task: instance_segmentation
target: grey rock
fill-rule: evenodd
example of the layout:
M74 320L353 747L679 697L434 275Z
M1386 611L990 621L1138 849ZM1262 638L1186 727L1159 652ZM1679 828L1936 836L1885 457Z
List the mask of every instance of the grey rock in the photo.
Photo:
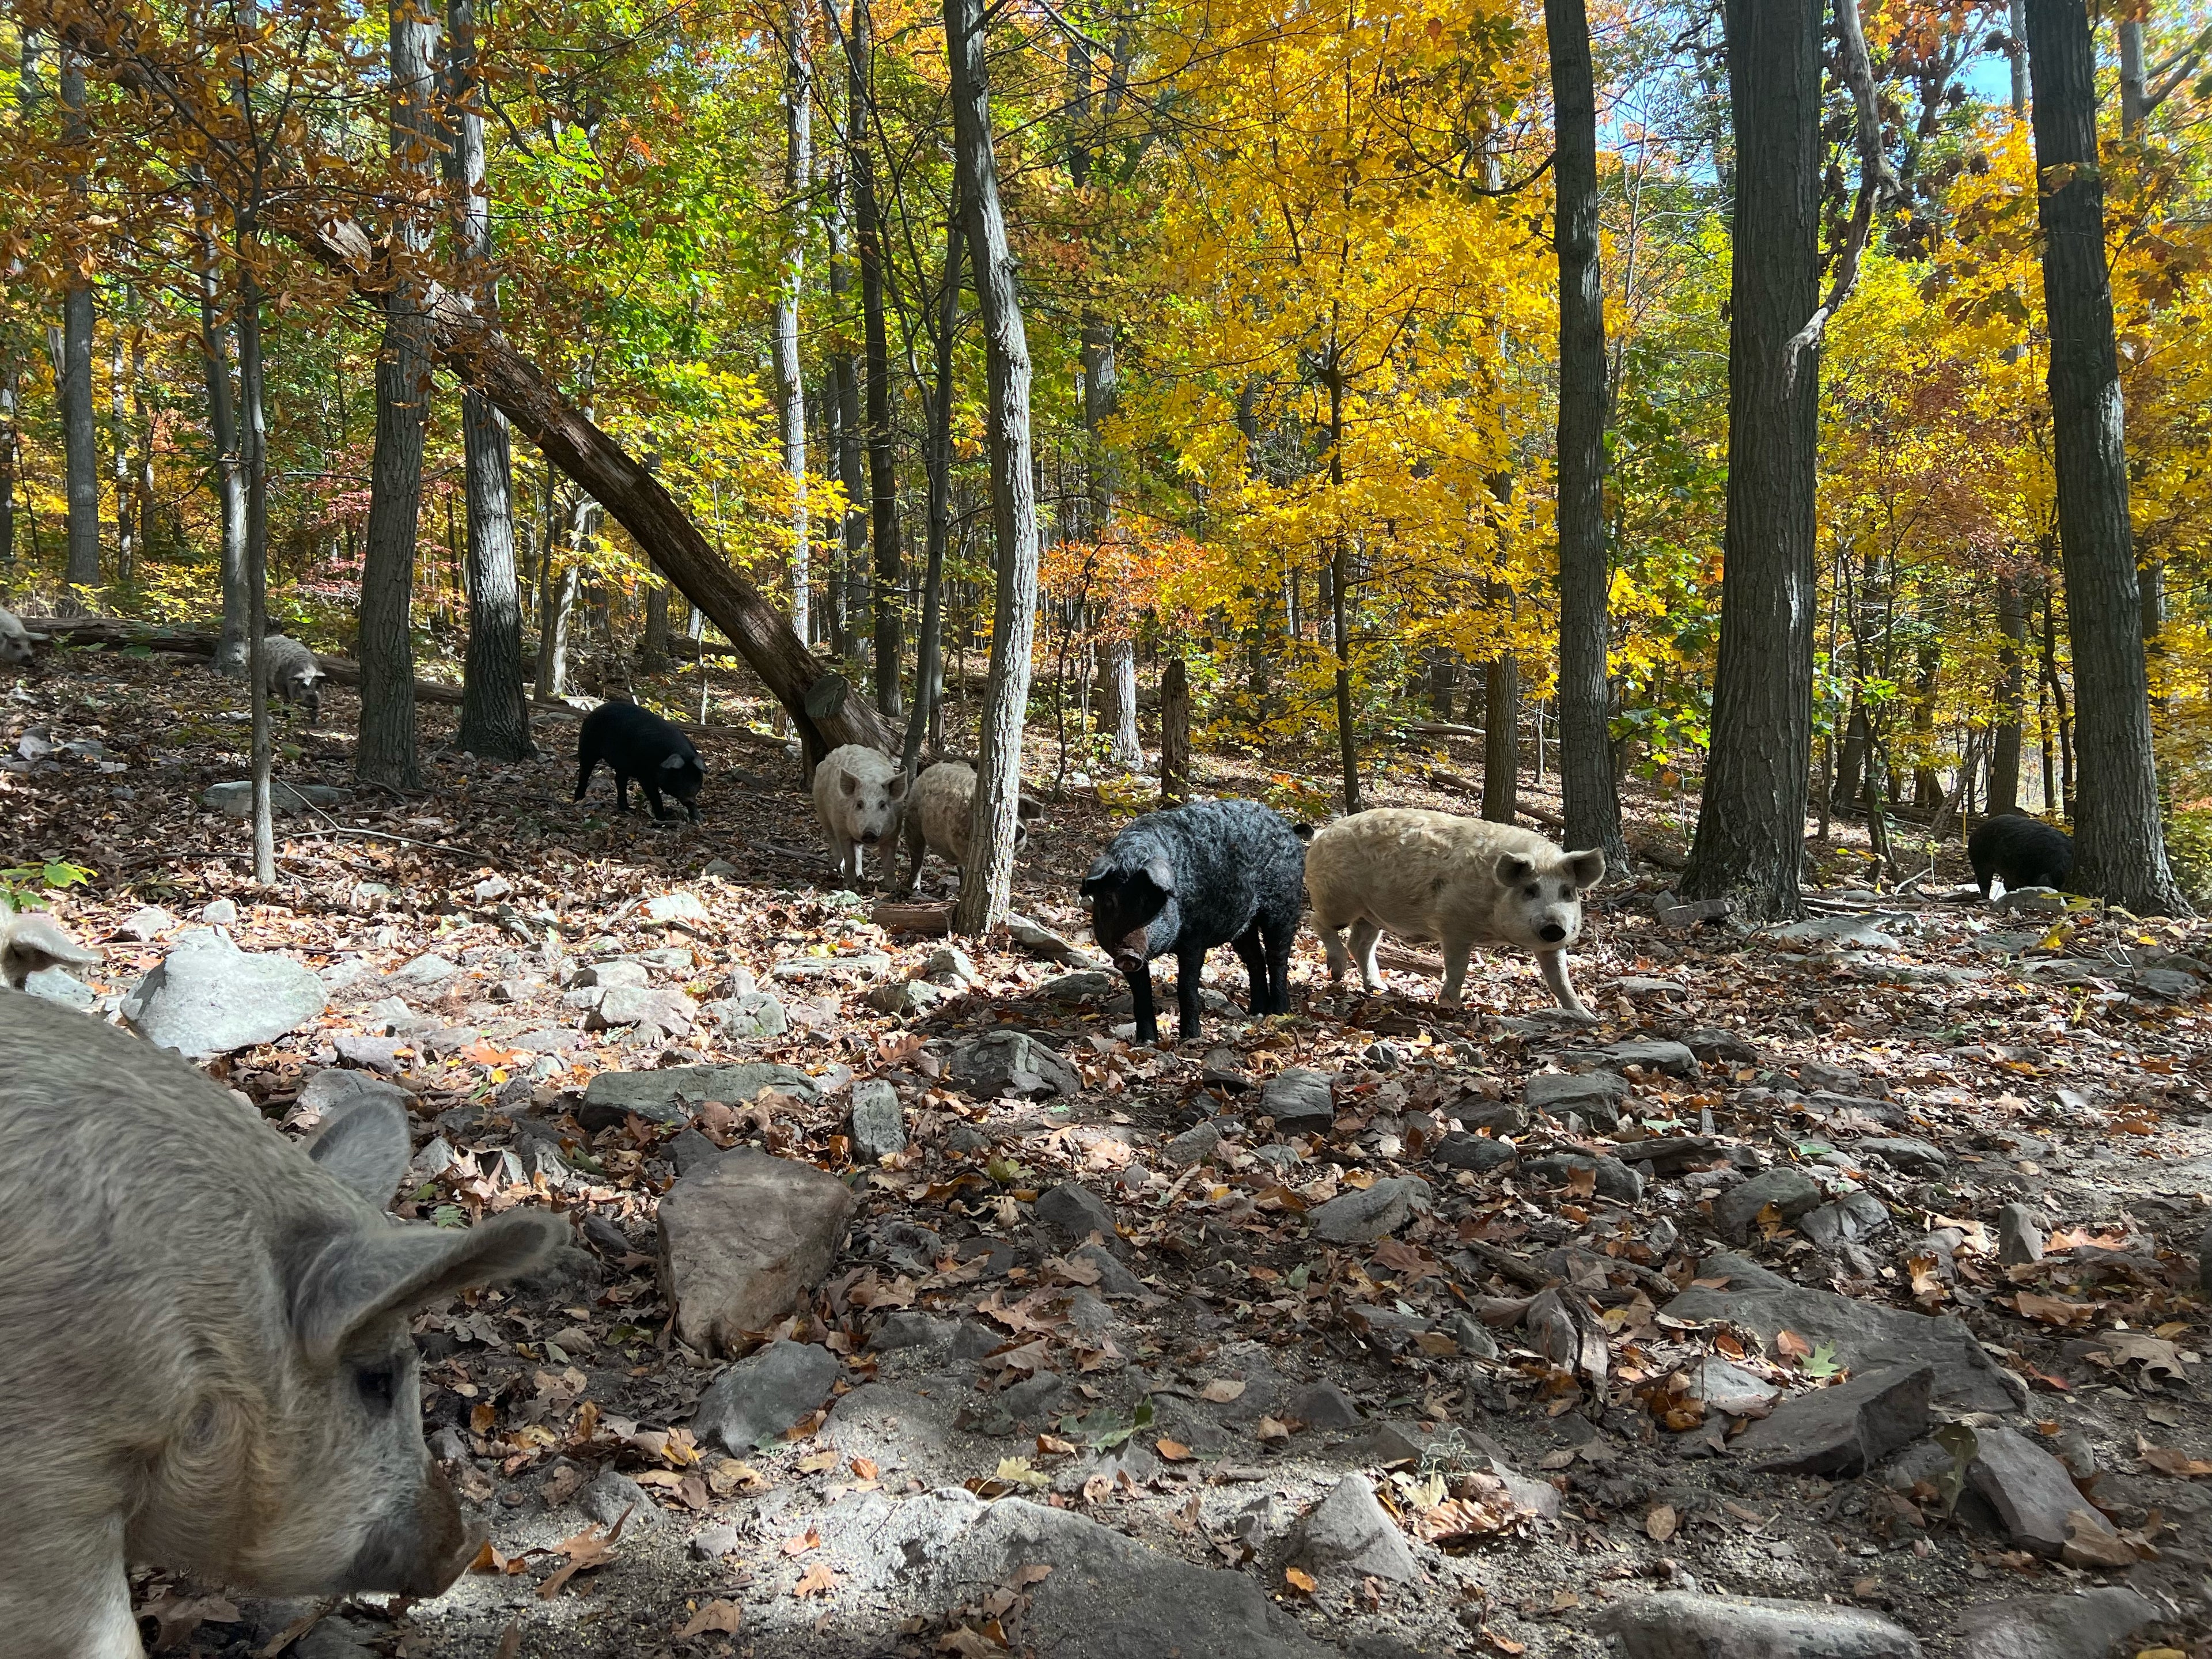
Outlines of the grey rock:
M1618 1127L1622 1106L1631 1091L1626 1079L1617 1073L1602 1070L1581 1073L1539 1073L1531 1077L1524 1086L1522 1100L1530 1110L1556 1116L1568 1110L1577 1111L1600 1127L1610 1130Z
M326 809L340 805L344 798L337 789L320 785L292 785L282 780L271 780L271 811L277 816L292 815L315 808ZM252 785L250 780L220 782L210 786L201 793L200 801L204 809L241 821L251 816Z
M1021 1031L1000 1030L966 1041L954 1048L949 1068L951 1079L963 1092L979 1098L994 1098L1009 1093L1027 1097L1075 1095L1082 1086L1079 1077L1061 1056L1033 1036Z
M2148 967L2136 969L2127 975L2122 982L2130 994L2151 1000L2179 1001L2197 995L2203 988L2197 977L2190 972L2166 968Z
M1624 1659L1923 1659L1923 1650L1912 1634L1885 1617L1866 1610L1820 1602L1668 1592L1627 1599L1607 1610L1601 1626L1617 1641Z
M93 1012L98 998L93 988L60 966L51 966L29 975L24 981L23 989L29 994L85 1012Z
M948 994L943 987L924 979L900 979L872 987L864 994L864 1000L872 1007L882 1012L895 1015L910 1015L927 1012L945 1000Z
M228 898L216 898L203 907L196 917L199 921L211 927L233 927L240 921L240 913L236 902Z
M716 1522L704 1527L692 1537L688 1545L689 1553L696 1559L708 1562L717 1562L734 1552L741 1543L741 1535L736 1525L727 1522Z
M855 1152L865 1161L877 1164L904 1150L908 1143L903 1109L896 1087L885 1079L875 1079L856 1082L852 1089L850 1115L851 1133Z
M824 1403L843 1369L836 1356L818 1345L779 1340L729 1368L702 1395L693 1418L696 1431L741 1457L763 1443L776 1440Z
M332 1069L319 1072L308 1079L296 1097L295 1105L327 1117L365 1100L387 1101L404 1109L413 1097L392 1083L355 1071Z
M1838 1363L1862 1375L1900 1365L1935 1364L1933 1402L1948 1412L2009 1412L2026 1405L2024 1387L1996 1364L1956 1317L1923 1316L1796 1285L1739 1256L1723 1254L1705 1257L1698 1267L1700 1279L1728 1278L1729 1285L1716 1290L1692 1286L1667 1303L1665 1311L1674 1318L1693 1322L1729 1321L1752 1331L1770 1346L1782 1330L1790 1330L1808 1342L1833 1348Z
M1006 1389L997 1398L999 1403L1018 1424L1033 1423L1050 1412L1066 1391L1066 1381L1053 1371L1042 1370Z
M597 987L605 988L623 987L641 989L648 986L651 980L647 964L635 960L624 958L586 964L579 969L568 982L570 988Z
M1712 1214L1715 1225L1725 1237L1743 1241L1762 1211L1771 1203L1786 1223L1794 1221L1821 1204L1824 1194L1820 1184L1798 1170L1784 1165L1737 1184L1713 1200Z
M891 957L880 952L862 952L838 957L802 957L779 962L769 969L769 978L784 982L808 982L856 977L873 980L883 978L892 970Z
M1559 1056L1563 1064L1623 1071L1631 1066L1678 1077L1694 1078L1699 1074L1698 1062L1691 1050L1681 1042L1661 1039L1635 1039L1616 1042L1599 1048L1569 1051Z
M1111 997L1122 983L1119 975L1099 970L1082 970L1061 975L1046 981L1038 990L1038 994L1051 1001L1064 1005L1075 1005L1098 1002Z
M1364 1420L1356 1403L1339 1387L1329 1382L1315 1382L1292 1394L1285 1404L1288 1417L1316 1429L1328 1431L1356 1429Z
M1857 1152L1878 1156L1897 1170L1913 1174L1938 1175L1949 1167L1949 1156L1930 1143L1913 1137L1875 1137L1860 1139L1855 1149Z
M338 1057L352 1065L364 1066L380 1072L395 1073L400 1068L399 1054L409 1046L405 1039L340 1033L332 1039Z
M2136 1589L2112 1585L2074 1594L2016 1596L1972 1607L1961 1618L1961 1659L2106 1659L2117 1644L2161 1616L2157 1604Z
M1314 1237L1334 1243L1368 1243L1378 1241L1405 1224L1416 1206L1427 1207L1428 1184L1413 1176L1380 1179L1365 1189L1350 1189L1316 1207L1307 1218Z
M1513 1162L1519 1153L1512 1143L1491 1136L1454 1131L1448 1133L1437 1142L1432 1156L1435 1162L1448 1168L1486 1172Z
M1796 1218L1797 1231L1820 1249L1831 1250L1874 1237L1893 1224L1887 1206L1869 1194L1860 1192L1818 1206Z
M968 1393L968 1383L941 1381L925 1394L883 1382L866 1383L837 1399L818 1436L849 1458L866 1457L886 1470L933 1465L950 1446L957 1401Z
M2032 1263L2041 1260L2045 1251L2045 1228L2041 1218L2026 1204L2016 1202L2004 1205L1996 1214L1999 1264L2008 1266Z
M2212 1293L2212 1224L2208 1224L2206 1230L2200 1237L2197 1246L2198 1283L2201 1292Z
M1346 1474L1305 1516L1298 1529L1297 1556L1316 1572L1344 1572L1357 1577L1370 1576L1403 1583L1415 1583L1422 1576L1407 1540L1381 1506L1364 1474Z
M592 1133L619 1125L629 1113L660 1124L688 1121L696 1105L711 1099L735 1105L750 1103L765 1087L811 1099L817 1085L805 1073L789 1066L754 1062L734 1065L661 1067L654 1070L601 1073L591 1080L577 1118Z
M178 925L178 918L157 906L145 906L136 911L119 924L117 930L118 937L142 943L153 941Z
M1762 1058L1758 1048L1735 1033L1717 1026L1697 1026L1683 1033L1681 1040L1701 1061L1733 1065L1757 1065Z
M1259 1114L1273 1117L1279 1133L1325 1133L1334 1122L1335 1111L1328 1074L1304 1067L1289 1067L1269 1079L1262 1087Z
M201 1060L276 1039L314 1020L328 1005L325 986L313 972L281 956L244 952L219 932L195 929L179 936L161 963L142 977L121 1005L124 1017L155 1047L176 1048L189 1059Z
M378 1659L378 1650L370 1644L377 1633L358 1620L327 1615L307 1630L288 1650L296 1659Z
M1883 1091L1880 1087L1871 1084L1859 1073L1828 1062L1814 1060L1801 1063L1797 1069L1797 1081L1808 1093L1827 1093L1847 1097L1878 1097Z
M708 1167L679 1178L662 1198L659 1206L659 1273L663 1291L676 1311L677 1334L695 1349L708 1352L738 1346L748 1334L767 1330L793 1309L828 1270L856 1203L853 1192L834 1176L810 1165L738 1147Z
M1218 1149L1222 1139L1220 1132L1212 1122L1201 1122L1194 1127L1169 1139L1161 1149L1162 1156L1168 1164L1178 1168L1186 1168L1205 1161Z
M872 1351L886 1352L902 1349L933 1346L951 1341L955 1331L954 1323L915 1310L896 1310L884 1316L870 1336L868 1345Z
M1145 1299L1151 1294L1140 1279L1111 1254L1101 1246L1085 1245L1069 1253L1069 1260L1097 1268L1101 1275L1095 1289L1100 1296L1115 1299Z
M1649 998L1672 1000L1686 995L1686 988L1680 981L1655 976L1629 975L1613 980L1611 988L1631 999Z
M649 1025L664 1031L679 1033L690 1030L698 1011L688 995L681 991L665 988L615 987L608 988L584 1023L588 1030Z
M673 925L696 931L711 927L711 918L700 900L690 892L682 890L672 890L649 897L642 908L642 918L648 924L663 927Z
M2046 1557L2058 1557L2068 1540L2070 1520L2077 1529L2111 1537L2117 1536L2107 1520L2078 1491L2063 1462L2017 1431L2001 1425L1976 1430L1977 1454L1968 1470L1970 1482L1992 1504L2012 1540L2027 1551Z
M637 1482L610 1468L583 1488L576 1499L578 1505L591 1520L608 1528L622 1522L625 1534L632 1534L659 1526L664 1518L659 1509Z
M1470 1314L1460 1311L1445 1320L1443 1328L1452 1338L1461 1357L1495 1360L1500 1354L1498 1345L1486 1326Z
M1644 1176L1617 1158L1555 1153L1522 1161L1521 1171L1527 1179L1551 1186L1565 1186L1577 1170L1591 1172L1596 1194L1620 1202L1632 1203L1641 1199L1645 1183Z
M412 989L425 989L442 985L455 977L460 970L455 963L434 953L426 953L410 960L394 971L389 977L393 982Z
M724 1151L695 1128L686 1128L671 1139L665 1149L665 1153L680 1177L710 1165L720 1158Z
M1708 1357L1692 1364L1691 1370L1692 1396L1703 1400L1709 1407L1735 1417L1766 1410L1780 1393L1778 1386L1740 1366L1717 1358Z
M441 1136L434 1136L418 1149L407 1168L406 1177L410 1185L433 1180L458 1162L454 1148Z
M1842 1384L1785 1398L1737 1440L1735 1449L1764 1471L1828 1475L1858 1474L1928 1431L1934 1425L1929 1406L1936 1369L1925 1364L1911 1367L1899 1366L1853 1377Z
M1102 1198L1078 1182L1063 1182L1039 1195L1035 1206L1036 1223L1065 1246L1084 1243L1096 1231L1109 1246L1119 1237L1113 1211Z
M706 1004L704 1012L713 1019L723 1040L732 1042L763 1041L784 1034L789 1028L788 1017L781 1000L770 992L748 991Z
M958 946L946 945L936 948L924 963L921 975L923 979L963 989L979 982L981 975L973 959Z
M993 1145L989 1136L975 1126L963 1122L954 1125L945 1136L946 1151L955 1154L966 1155L986 1151Z

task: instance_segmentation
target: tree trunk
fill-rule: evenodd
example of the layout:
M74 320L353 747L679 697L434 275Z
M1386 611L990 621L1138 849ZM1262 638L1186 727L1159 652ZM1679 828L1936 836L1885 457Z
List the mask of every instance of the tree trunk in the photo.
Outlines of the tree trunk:
M963 253L962 216L957 191L946 226L946 251L933 337L933 379L929 405L926 459L927 489L925 568L921 629L917 648L915 705L902 745L904 768L910 773L917 769L920 753L939 721L943 693L944 568L951 532L951 411Z
M12 340L0 340L0 574L12 576L15 556L15 496L19 467L21 368Z
M1188 799L1190 784L1190 754L1189 746L1190 698L1187 664L1180 654L1171 657L1162 672L1160 682L1161 748L1159 799L1162 807L1177 805Z
M1787 347L1819 305L1820 115L1822 6L1815 0L1727 0L1726 21L1736 160L1731 295L1729 461L1719 648L1709 757L1696 836L1679 890L1686 898L1734 897L1740 915L1759 921L1798 914L1810 757L1819 346L1805 347L1791 367Z
M866 429L873 563L872 605L876 705L886 716L897 717L902 710L903 574L895 468L895 435L891 418L891 362L886 325L886 270L869 134L872 114L872 33L868 0L853 0L848 41L848 67L847 131L862 294L866 378Z
M385 296L386 324L375 372L375 426L360 616L361 714L356 770L362 781L404 790L420 787L410 632L410 612L422 482L422 464L430 388L430 325L420 280L404 274ZM392 86L390 133L392 169L426 192L434 185L434 138L429 105L438 25L407 0L395 0L389 15ZM403 248L419 253L427 242L422 225L402 214L393 233Z
M646 614L639 655L640 672L651 675L665 672L670 659L670 617L668 592L665 586L647 586L645 595Z
M133 538L137 558L142 561L153 556L157 530L155 480L153 461L154 411L147 395L142 343L135 343L132 354L132 400L137 434L137 448L132 467L132 510L135 519Z
M1363 811L1354 712L1347 593L1351 557L1348 532L1342 521L1342 446L1344 435L1344 378L1340 344L1334 336L1333 322L1331 342L1321 371L1329 395L1328 472L1332 490L1332 509L1338 520L1328 569L1330 580L1329 602L1335 659L1334 684L1340 777L1347 815Z
M831 183L832 210L829 229L830 287L832 334L830 366L836 404L833 411L835 459L846 498L833 601L833 637L838 654L847 659L857 654L851 636L854 615L859 611L866 550L868 495L866 478L859 371L848 331L848 301L852 286L853 261L848 226L848 188L841 167Z
M1124 636L1109 640L1104 646L1105 665L1102 678L1104 725L1109 735L1109 762L1124 773L1140 773L1146 762L1138 723L1138 689L1135 639Z
M522 596L516 580L511 449L507 421L478 391L465 387L462 398L469 632L457 742L465 751L498 761L520 760L533 753L523 674ZM489 267L491 233L483 119L479 102L474 0L447 0L447 94L449 103L447 173L460 201L457 232L463 274L479 313L497 319L496 289Z
M775 372L784 465L790 491L792 624L801 642L811 641L811 526L807 497L805 414L799 339L799 310L805 253L806 193L811 179L811 81L809 13L806 0L793 0L786 20L785 172L786 222L774 318Z
M93 289L89 277L79 271L72 273L64 294L61 352L55 367L64 450L66 507L66 585L58 608L64 615L83 611L100 590L100 499L92 368L94 321ZM89 149L90 136L85 112L86 88L82 57L65 48L61 54L58 76L63 145L73 161L80 161ZM70 175L70 189L82 201L88 188L81 164Z
M116 523L116 556L112 571L118 586L128 586L137 550L134 543L131 495L132 478L128 398L131 379L127 372L127 344L119 315L109 332L109 428L111 472ZM143 347L138 354L143 368Z
M202 342L208 397L210 433L215 453L212 473L220 519L220 563L223 611L222 629L213 665L220 672L237 677L246 674L250 602L246 558L246 483L240 454L237 418L230 375L230 330L222 322L220 281L216 246L211 234L204 234L201 299Z
M249 212L239 228L240 258L238 318L240 401L243 413L241 465L246 483L246 559L248 595L246 670L251 723L252 822L256 880L266 887L276 880L273 825L272 772L273 757L264 650L266 620L268 515L265 407L261 317L262 295L254 268L254 231ZM254 8L240 8L250 17Z
M2083 0L2028 0L2027 15L2037 164L2045 185L2038 199L2051 347L2049 368L2059 529L2075 676L2079 764L2074 881L2079 889L2140 914L2186 915L2189 908L2168 867L2162 836L2142 641L2141 599L2131 543L2124 424L2104 232L2103 191L2096 143L2095 55Z
M1517 810L1518 733L1521 701L1516 659L1509 651L1492 659L1485 668L1485 753L1481 814L1486 821L1512 823Z
M1565 836L1570 848L1601 850L1610 871L1626 872L1628 860L1613 771L1608 690L1608 584L1603 482L1607 386L1597 203L1596 116L1585 0L1545 0L1556 128L1556 244L1560 289L1558 518L1560 609L1559 692Z
M992 146L983 0L945 0L945 15L954 118L956 170L966 212L966 238L973 257L988 366L988 432L996 547L996 599L988 690L979 732L977 780L969 836L969 854L954 916L957 931L976 936L1002 925L1009 907L1017 830L1023 732L1029 692L1040 549L1034 489L1030 410L1030 364Z
M2025 608L2017 574L2008 570L1998 576L1996 598L1999 629L2004 641L1999 651L2000 678L1996 694L2001 716L1993 728L1987 812L1995 815L2019 810L2024 693Z

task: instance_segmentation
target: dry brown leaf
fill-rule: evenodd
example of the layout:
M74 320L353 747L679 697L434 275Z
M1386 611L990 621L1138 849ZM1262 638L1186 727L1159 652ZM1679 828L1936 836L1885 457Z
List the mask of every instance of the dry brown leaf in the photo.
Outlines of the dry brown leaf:
M785 1538L779 1545L780 1552L787 1557L793 1557L820 1547L823 1540L817 1528L810 1526L805 1533Z
M2175 1478L2191 1479L2212 1474L2212 1462L2193 1457L2176 1449L2154 1446L2138 1435L2137 1444L2138 1455L2144 1463L2162 1474Z
M1645 1516L1644 1527L1648 1535L1656 1541L1665 1542L1674 1535L1679 1524L1679 1515L1671 1505L1660 1504L1653 1507Z
M1240 1398L1245 1393L1248 1384L1244 1380L1235 1378L1217 1378L1206 1383L1201 1390L1201 1398L1211 1403L1226 1403Z
M742 1610L738 1603L724 1599L715 1599L700 1607L676 1633L679 1638L687 1638L705 1633L738 1634L742 1630Z
M793 1595L800 1598L835 1593L839 1579L826 1561L817 1561L810 1567L793 1588Z
M2138 1558L2134 1548L2113 1534L2101 1518L2083 1509L2069 1512L2067 1522L2069 1535L2062 1551L2062 1558L2069 1565L2123 1568L2134 1566Z
M1188 1446L1170 1438L1162 1437L1157 1441L1155 1449L1158 1455L1164 1461L1170 1462L1190 1461L1195 1455Z
M2095 1305L2075 1303L2063 1297L2045 1295L2022 1290L2014 1297L2014 1305L2021 1314L2046 1325L2062 1328L2083 1323L2095 1316Z
M1285 1581L1296 1594L1310 1596L1317 1587L1317 1581L1310 1574L1296 1567L1289 1567L1285 1571Z

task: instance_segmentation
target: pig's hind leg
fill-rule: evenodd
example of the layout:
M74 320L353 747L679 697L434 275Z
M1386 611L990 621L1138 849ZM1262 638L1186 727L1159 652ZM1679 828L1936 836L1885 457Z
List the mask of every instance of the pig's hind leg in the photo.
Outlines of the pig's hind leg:
M1369 993L1379 994L1383 988L1375 960L1376 945L1382 929L1372 918L1363 915L1352 922L1350 933L1350 956L1358 964L1364 987Z
M574 800L582 800L585 797L590 780L599 757L595 752L586 750L580 754L578 779Z
M9 1536L9 1527L0 1523L0 1539L6 1539L8 1569L0 1583L0 1646L14 1659L144 1659L132 1607L123 1545L124 1526L120 1515L102 1519L71 1516L58 1524L48 1520L35 1538Z
M1261 927L1270 1002L1268 1012L1287 1015L1291 1011L1288 981L1288 966L1296 938L1297 917L1294 911L1285 919L1279 918Z
M1256 921L1232 943L1248 973L1249 1012L1255 1017L1276 1012L1273 1000L1266 950L1262 942L1261 924Z

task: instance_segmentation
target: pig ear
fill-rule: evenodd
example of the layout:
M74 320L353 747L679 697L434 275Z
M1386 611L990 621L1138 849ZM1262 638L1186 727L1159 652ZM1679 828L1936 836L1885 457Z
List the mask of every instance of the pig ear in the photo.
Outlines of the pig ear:
M33 913L9 918L0 908L0 981L20 991L30 975L57 965L83 965L100 962L100 953L78 945L46 917Z
M1603 878L1606 867L1605 855L1601 848L1568 854L1568 868L1577 886L1585 890L1595 887Z
M1036 799L1022 794L1018 799L1018 817L1023 821L1041 817L1043 811L1043 805Z
M1155 859L1147 862L1143 867L1145 875L1163 894L1173 894L1176 890L1176 878L1174 870L1164 860Z
M1495 867L1497 875L1501 883L1509 885L1516 884L1524 880L1533 872L1534 866L1529 860L1518 855L1506 854L1499 858Z
M404 1110L398 1100L386 1097L365 1098L330 1119L304 1144L303 1150L327 1172L380 1210L389 1205L409 1163L410 1144Z
M687 763L687 757L680 754L672 754L665 757L661 764L663 769L673 770L682 769Z
M890 782L887 791L889 798L895 800L903 797L911 781L909 775L902 770Z
M293 1332L313 1361L328 1364L343 1354L358 1333L382 1320L446 1300L465 1288L522 1276L544 1264L568 1231L565 1224L547 1214L517 1210L465 1230L422 1225L356 1228L329 1240L297 1273L292 1290L290 1312Z
M1094 896L1103 887L1114 868L1109 858L1101 855L1090 867L1079 888L1080 896L1087 898Z
M849 798L857 793L858 779L849 772L840 772L840 784L842 794Z

